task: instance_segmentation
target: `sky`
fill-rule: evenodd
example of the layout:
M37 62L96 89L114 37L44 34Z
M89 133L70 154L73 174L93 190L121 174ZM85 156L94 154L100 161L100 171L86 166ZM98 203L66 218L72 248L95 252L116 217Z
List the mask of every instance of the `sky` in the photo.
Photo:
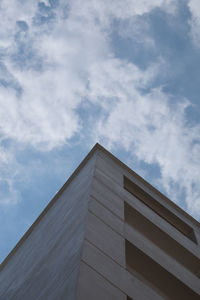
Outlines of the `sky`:
M28 0L0 0L0 262L4 259L97 141L195 218L200 221L200 0L194 0Z

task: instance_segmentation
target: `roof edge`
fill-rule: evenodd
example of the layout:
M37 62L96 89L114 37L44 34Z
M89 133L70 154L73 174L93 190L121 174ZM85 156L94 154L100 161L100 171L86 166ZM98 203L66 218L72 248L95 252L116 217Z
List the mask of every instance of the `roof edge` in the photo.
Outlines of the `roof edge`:
M166 201L178 211L188 218L193 222L199 227L200 227L200 222L184 210L181 207L171 200L157 189L152 185L149 183L142 177L135 172L124 163L115 156L110 152L104 148L104 147L97 143L95 146L100 150L102 151L110 157L129 172L131 174L144 184L144 185L150 189L160 197L164 199Z

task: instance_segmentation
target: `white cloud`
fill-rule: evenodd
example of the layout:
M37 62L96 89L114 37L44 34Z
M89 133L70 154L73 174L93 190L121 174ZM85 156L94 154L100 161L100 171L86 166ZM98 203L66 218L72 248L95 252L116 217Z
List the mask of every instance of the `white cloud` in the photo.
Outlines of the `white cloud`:
M113 56L108 42L109 22L112 18L129 18L135 15L140 15L149 11L155 7L173 7L173 1L156 0L152 1L134 1L126 0L126 3L119 1L86 1L82 2L78 0L70 3L71 7L70 13L67 19L62 18L63 8L66 3L64 0L54 11L57 15L54 21L36 26L33 21L38 12L38 1L17 1L11 0L8 5L7 1L1 1L0 26L0 34L3 48L6 48L4 62L9 75L21 89L21 94L17 93L13 88L1 87L0 100L0 134L20 142L30 144L40 149L48 149L65 144L74 134L81 130L81 122L76 110L87 94L86 90L89 76L99 64L111 72L109 58ZM28 25L26 33L23 29L20 33L16 21L24 21ZM43 1L46 6L50 7L49 1ZM121 68L121 62L117 66ZM135 67L130 65L130 69ZM134 80L139 80L135 76ZM98 18L100 23L96 22ZM110 93L108 88L106 92Z
M190 22L191 30L191 35L194 42L197 46L200 46L200 1L198 0L189 0L188 5L189 8L191 13L191 18Z
M185 122L184 110L188 104L184 101L179 107L170 103L174 100L163 93L161 88L150 89L151 83L163 68L163 63L161 59L155 64L143 71L131 63L115 58L110 47L109 35L112 28L112 21L117 18L121 20L130 19L147 13L157 7L173 13L176 7L175 1L171 0L113 1L71 1L67 19L64 12L66 1L60 1L61 5L54 9L55 18L39 26L34 24L34 19L38 11L38 1L17 1L13 0L8 2L4 0L0 2L0 47L4 54L4 65L10 77L17 85L17 90L11 83L8 88L2 85L0 89L0 135L23 144L31 145L40 150L48 150L66 144L77 133L81 132L83 123L88 120L82 120L77 111L85 99L95 106L100 107L100 113L93 118L96 122L93 135L109 145L120 145L142 160L148 163L156 163L160 166L162 178L161 182L173 199L172 183L176 183L181 191L185 190L188 208L194 215L199 206L199 149L199 134L198 127L188 128ZM190 8L193 13L193 23L198 25L197 1L190 0ZM13 200L19 197L7 175L7 186L14 196ZM27 31L21 30L17 26L16 21L25 21L28 26ZM6 155L1 152L0 159L5 166ZM50 8L50 1L42 1ZM138 30L134 32L139 36ZM152 42L151 37L148 41Z
M49 0L43 0L40 2L43 2L46 6L50 7L51 6L49 2Z
M110 71L107 75L104 71L101 77L99 73L97 79L98 85L97 95L102 95L102 97L114 97L116 101L110 105L102 115L102 119L97 121L97 128L95 128L94 137L111 149L117 146L124 148L138 158L138 159L150 164L155 163L160 167L161 175L159 182L173 200L180 201L182 193L185 193L187 209L195 216L199 218L200 206L200 170L199 166L200 152L200 124L193 127L187 127L185 116L185 110L190 105L188 101L184 100L178 104L171 104L172 99L157 88L152 90L146 94L142 94L137 87L145 86L148 82L145 75L148 74L148 70L143 74L139 72L134 67L130 73L128 67L124 63L120 70L119 66L113 73L115 77L110 80Z
M19 192L13 185L13 179L7 178L8 179L3 178L5 179L0 179L0 205L5 206L10 205L14 205L20 202L21 198L21 196Z
M4 63L7 69L7 73L11 74L14 79L21 88L22 92L20 96L13 88L1 87L0 96L0 135L13 139L19 142L30 144L40 149L51 149L55 147L64 145L74 134L81 130L81 122L76 110L82 101L85 94L87 83L87 76L90 65L99 60L102 60L108 53L108 49L107 42L104 35L95 24L87 23L83 24L84 20L77 20L73 13L67 20L59 19L49 31L41 29L36 30L29 19L30 24L27 41L25 37L28 48L32 47L35 54L38 58L37 64L42 63L42 69L36 70L31 65L34 58L31 57L26 67L22 60L19 67L12 59L16 51L15 31L11 39L12 44L7 51L13 55L6 56ZM13 14L13 10L6 13L10 16L7 20L6 24ZM32 19L33 15L29 17Z
M78 1L74 1L72 8L75 15L79 17L85 16L87 18L89 17L94 19L98 19L102 26L107 26L112 20L112 18L123 19L132 18L133 16L140 15L150 12L153 8L160 8L172 13L176 10L176 3L172 0L150 0L152 1L144 0L126 0L122 1L118 0L113 0L109 1L103 0L102 1L96 0L86 1L82 2L81 0L76 0ZM81 10L79 9L81 6Z
M14 183L15 179L18 174L17 168L17 164L14 156L14 152L12 150L2 146L0 146L0 205L17 204L20 200L20 195L19 191L15 188Z
M31 24L32 19L35 14L37 7L39 1L35 1L33 0L27 1L11 0L7 1L5 0L1 0L0 3L0 46L2 45L6 47L11 46L12 46L13 40L13 35L15 34L16 26L16 22L20 20L22 20L28 23L29 24Z

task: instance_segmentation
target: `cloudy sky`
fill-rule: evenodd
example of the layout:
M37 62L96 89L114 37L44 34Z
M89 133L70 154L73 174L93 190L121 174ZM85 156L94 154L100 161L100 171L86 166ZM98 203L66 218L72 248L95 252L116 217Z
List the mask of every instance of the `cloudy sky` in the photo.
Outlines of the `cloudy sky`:
M5 257L96 142L100 143L194 217L200 220L200 0L194 0L28 0L0 0L0 242L0 261Z

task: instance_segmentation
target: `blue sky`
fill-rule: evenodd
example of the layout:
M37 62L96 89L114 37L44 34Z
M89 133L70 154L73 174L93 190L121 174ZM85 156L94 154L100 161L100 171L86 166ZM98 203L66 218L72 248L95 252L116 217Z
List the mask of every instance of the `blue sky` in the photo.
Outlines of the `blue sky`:
M0 0L0 242L0 261L5 257L96 142L100 143L194 217L200 220L200 53L200 0L114 0L72 0Z

